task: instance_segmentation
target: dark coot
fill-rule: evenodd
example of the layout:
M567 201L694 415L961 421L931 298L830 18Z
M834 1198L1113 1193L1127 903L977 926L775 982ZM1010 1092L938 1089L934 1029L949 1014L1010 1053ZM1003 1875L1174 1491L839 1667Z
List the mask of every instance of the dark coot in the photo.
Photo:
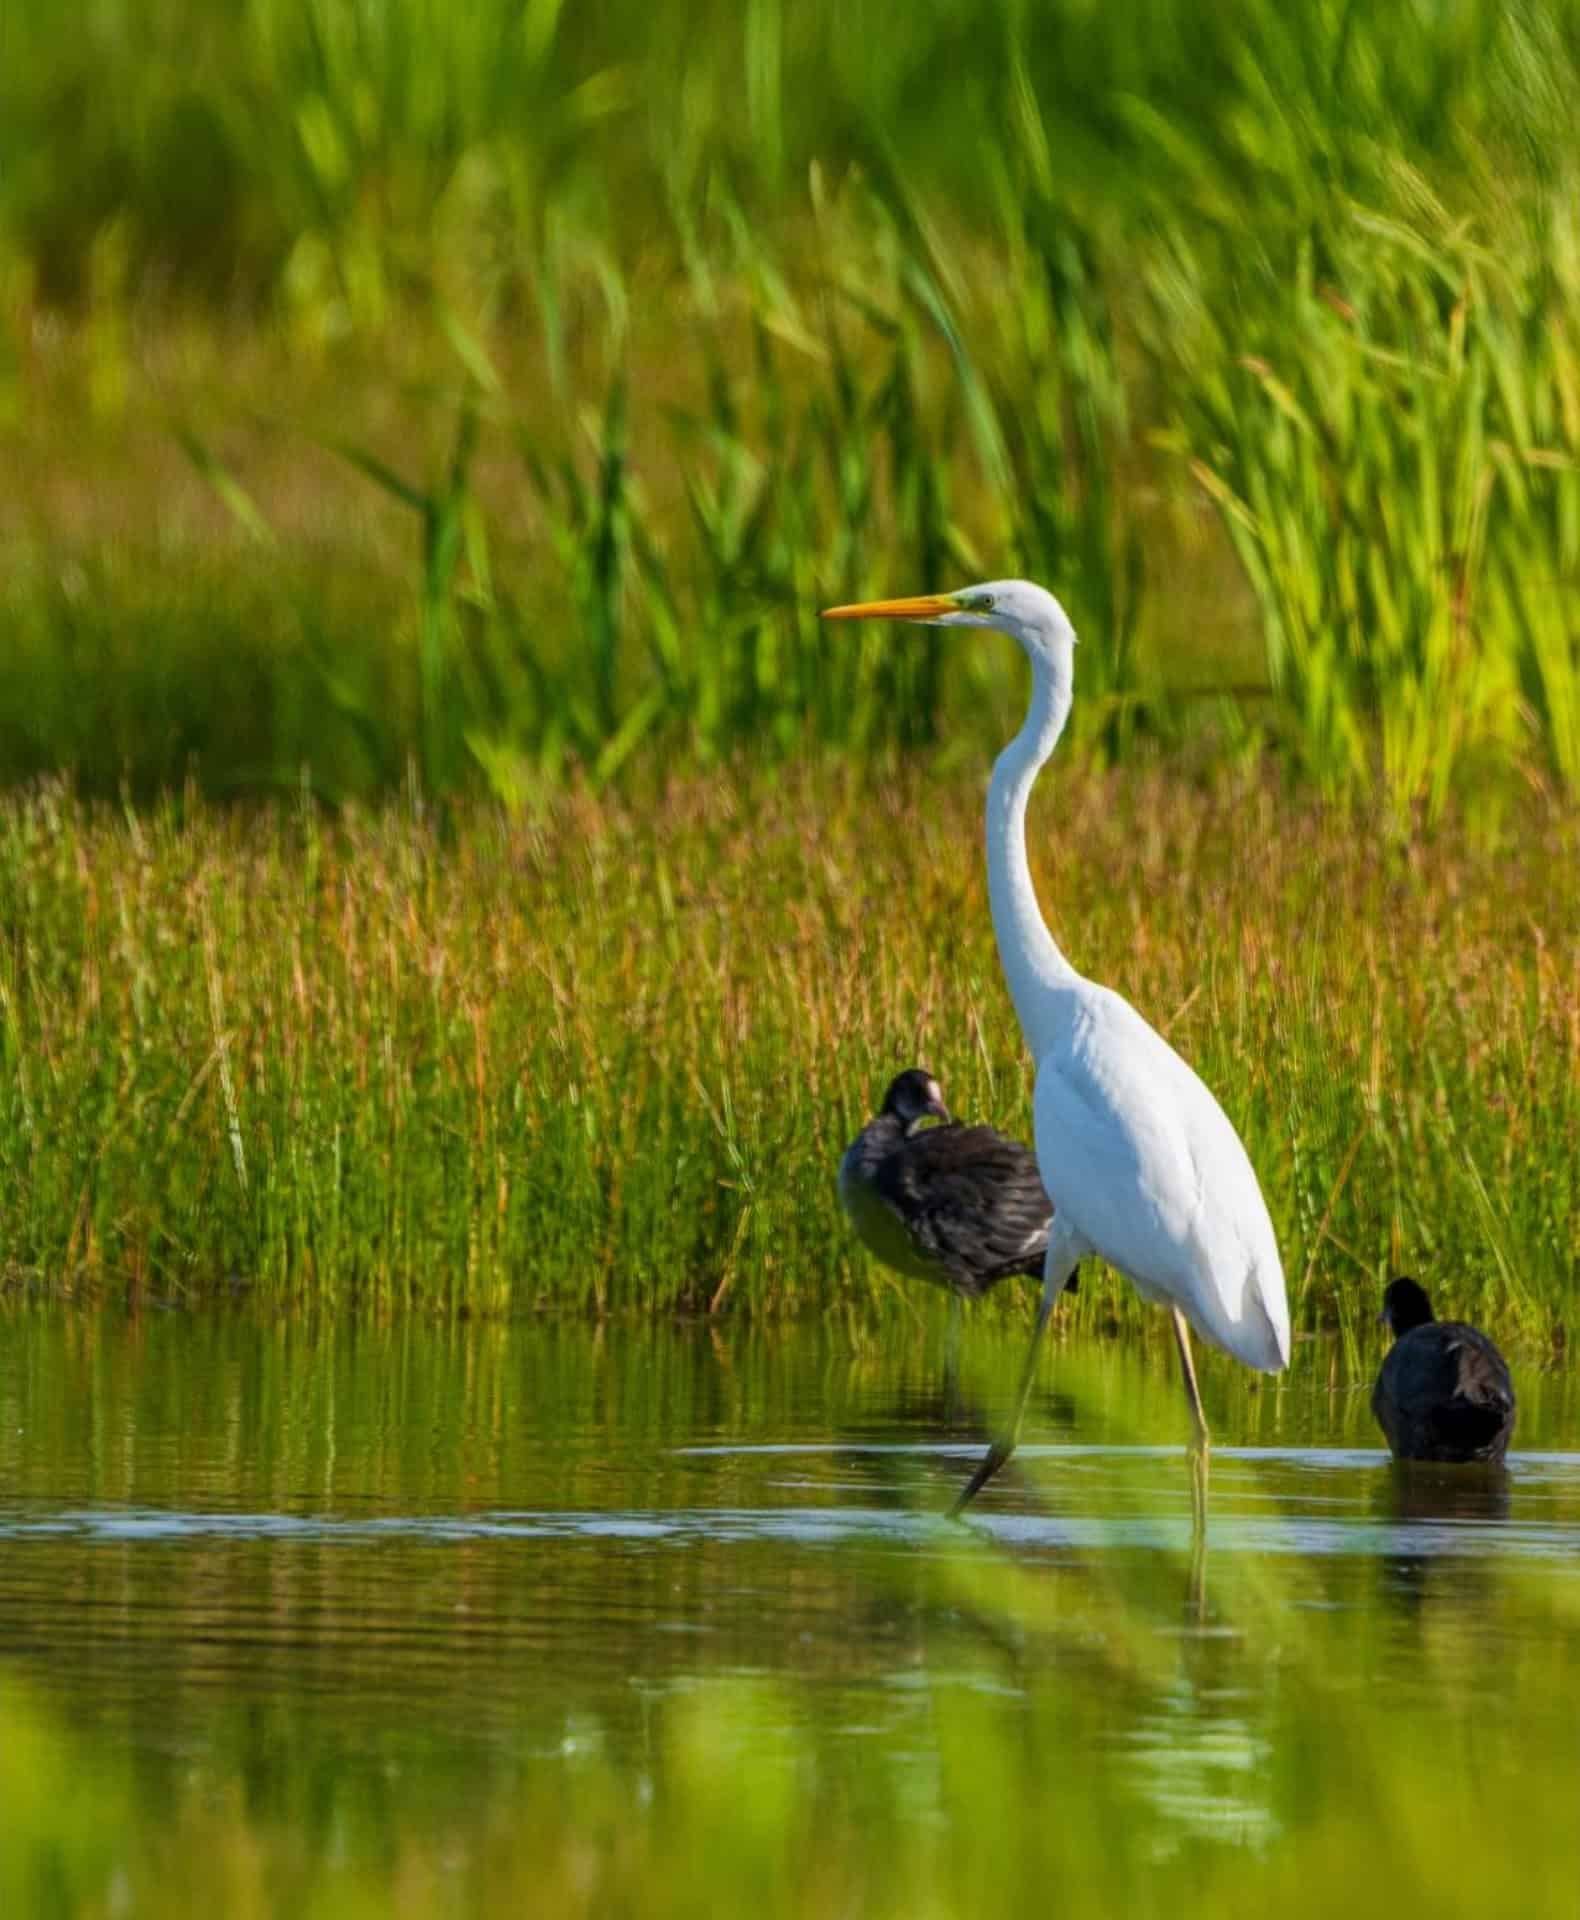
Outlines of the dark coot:
M1394 1455L1401 1459L1442 1462L1501 1461L1515 1425L1516 1401L1508 1367L1489 1336L1463 1323L1436 1320L1426 1291L1413 1279L1398 1277L1386 1288L1380 1322L1390 1327L1396 1339L1382 1365L1372 1396L1372 1409Z
M985 1125L965 1126L952 1120L936 1080L922 1068L910 1068L891 1082L881 1109L845 1151L838 1173L839 1197L860 1239L879 1260L899 1272L939 1284L962 1298L977 1298L999 1281L1014 1274L1041 1278L1053 1212L1031 1149Z

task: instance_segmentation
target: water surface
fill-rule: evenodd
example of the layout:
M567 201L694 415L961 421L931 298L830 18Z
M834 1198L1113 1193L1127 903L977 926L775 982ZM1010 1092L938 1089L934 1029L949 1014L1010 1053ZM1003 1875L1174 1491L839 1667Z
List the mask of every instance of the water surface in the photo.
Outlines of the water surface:
M195 1777L331 1844L371 1849L412 1824L469 1827L532 1771L574 1767L591 1752L639 1777L665 1703L728 1677L770 1683L765 1743L811 1728L837 1748L878 1740L927 1775L938 1688L972 1690L1010 1710L1054 1674L1066 1690L1111 1688L1116 1658L1152 1677L1104 1696L1104 1760L1141 1785L1164 1819L1253 1837L1267 1814L1257 1783L1278 1730L1263 1718L1268 1662L1305 1621L1339 1616L1360 1684L1401 1703L1441 1678L1411 1651L1451 1636L1458 1684L1495 1702L1513 1652L1552 1645L1555 1596L1580 1595L1580 1403L1571 1374L1524 1370L1520 1427L1507 1473L1398 1474L1387 1466L1360 1390L1327 1350L1302 1349L1286 1385L1253 1387L1228 1365L1209 1368L1206 1390L1216 1429L1208 1552L1191 1552L1181 1397L1164 1348L1070 1347L1049 1357L1021 1457L984 1496L968 1529L942 1518L1013 1378L1020 1336L983 1330L967 1341L961 1387L948 1389L934 1323L856 1342L820 1329L336 1328L156 1312L132 1320L24 1313L0 1322L0 1678L20 1683L96 1752L120 1755L151 1807ZM1258 1627L1224 1601L1255 1590Z

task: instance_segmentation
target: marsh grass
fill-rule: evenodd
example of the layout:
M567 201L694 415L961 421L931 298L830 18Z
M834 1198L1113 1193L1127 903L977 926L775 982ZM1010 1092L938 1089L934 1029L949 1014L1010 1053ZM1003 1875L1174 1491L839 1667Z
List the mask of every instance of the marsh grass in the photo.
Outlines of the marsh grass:
M58 786L7 803L1 818L0 1246L13 1285L193 1301L240 1284L266 1303L457 1312L924 1312L910 1294L854 1256L832 1196L832 1167L891 1072L917 1058L934 1067L957 1110L1027 1131L1030 1082L993 948L981 871L978 781L960 774L861 780L830 766L784 777L734 773L655 784L638 801L573 790L514 813L479 805L445 828L414 804L330 821L310 801L229 815L187 798L141 815L82 804ZM1326 815L1263 782L1110 775L1070 762L1039 797L1033 840L1050 917L1082 968L1122 989L1196 1063L1246 1137L1280 1232L1298 1325L1357 1329L1385 1269L1420 1267L1459 1305L1540 1343L1561 1337L1573 1313L1580 1211L1580 881L1572 820L1534 806L1470 844L1456 831L1395 844L1362 816ZM1127 1287L1113 1281L1082 1292L1074 1326L1143 1321Z

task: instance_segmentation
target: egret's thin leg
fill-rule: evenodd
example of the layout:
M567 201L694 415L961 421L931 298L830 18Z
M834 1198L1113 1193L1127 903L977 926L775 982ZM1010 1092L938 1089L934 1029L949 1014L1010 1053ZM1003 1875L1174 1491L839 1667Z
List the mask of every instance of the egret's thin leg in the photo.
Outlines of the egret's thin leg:
M1196 1445L1205 1450L1210 1444L1210 1435L1199 1390L1190 1343L1188 1322L1180 1309L1173 1308L1172 1319L1183 1370L1185 1384L1193 1415L1196 1432Z
M1210 1449L1206 1444L1191 1447L1190 1455L1193 1537L1205 1538L1207 1516Z
M951 1509L951 1517L957 1517L1014 1452L1031 1389L1041 1342L1054 1306L1087 1247L1070 1229L1061 1230L1057 1221L1045 1258L1042 1294L1016 1397L1012 1422L1007 1435L996 1440Z
M1191 1350L1188 1324L1182 1312L1176 1307L1171 1313L1195 1429L1190 1451L1191 1459L1193 1524L1198 1532L1205 1527L1208 1483L1210 1435L1203 1408Z
M996 1440L951 1509L951 1517L957 1517L1014 1452L1034 1378L1041 1340L1052 1313L1052 1300L1045 1291L1039 1303L1030 1344L1028 1348L1017 1393L1012 1421L1008 1434Z

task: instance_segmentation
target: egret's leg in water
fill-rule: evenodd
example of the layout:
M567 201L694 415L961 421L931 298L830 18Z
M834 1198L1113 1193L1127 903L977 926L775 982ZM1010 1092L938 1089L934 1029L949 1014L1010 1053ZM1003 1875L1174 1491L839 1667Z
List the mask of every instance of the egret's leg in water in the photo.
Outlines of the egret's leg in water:
M1042 1294L1017 1393L1009 1434L995 1441L952 1508L951 1515L957 1517L1014 1452L1035 1374L1041 1341L1057 1300L1086 1249L1072 1231L1060 1232L1056 1224L1045 1259Z
M1188 1579L1188 1601L1189 1615L1194 1625L1205 1625L1207 1617L1207 1531L1203 1526L1193 1529L1192 1545Z
M1201 1400L1190 1343L1188 1323L1180 1310L1176 1307L1171 1313L1194 1424L1194 1435L1189 1451L1192 1479L1193 1525L1198 1532L1205 1528L1206 1514L1210 1435Z

